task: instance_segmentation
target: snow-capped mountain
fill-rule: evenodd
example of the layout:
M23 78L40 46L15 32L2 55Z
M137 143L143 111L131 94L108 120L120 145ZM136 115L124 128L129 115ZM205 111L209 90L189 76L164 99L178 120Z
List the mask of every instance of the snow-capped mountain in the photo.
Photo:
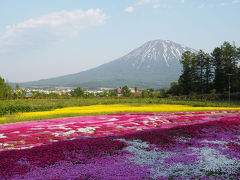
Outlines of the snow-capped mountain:
M181 56L184 51L187 51L196 52L194 49L186 47L180 44L178 44L168 40L155 40L153 41L149 41L144 44L140 47L134 50L125 56L121 58L123 60L132 62L132 67L139 69L147 63L148 63L148 67L152 65L150 64L155 61L156 62L170 66L170 64L174 63L178 63Z
M147 88L158 88L169 87L170 83L177 80L181 72L182 67L180 63L181 56L184 51L198 52L196 50L168 40L155 40L147 42L138 48L135 49L126 55L118 59L89 70L74 74L48 79L25 83L21 85L26 87L35 86L80 86L84 88L112 87L117 87L127 85L130 87Z

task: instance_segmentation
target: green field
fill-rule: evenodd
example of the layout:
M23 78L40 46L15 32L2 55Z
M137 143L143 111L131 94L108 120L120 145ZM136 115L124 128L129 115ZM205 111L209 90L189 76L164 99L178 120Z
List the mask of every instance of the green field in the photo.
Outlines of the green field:
M59 108L77 106L84 106L100 104L129 104L135 105L142 104L140 105L149 104L167 104L186 105L204 107L240 107L240 101L232 101L230 105L227 101L214 101L204 100L206 101L200 100L178 100L170 98L145 98L147 99L139 98L70 98L68 99L27 99L5 100L0 100L0 117L9 114L13 114L19 112L31 112L44 111L51 110Z

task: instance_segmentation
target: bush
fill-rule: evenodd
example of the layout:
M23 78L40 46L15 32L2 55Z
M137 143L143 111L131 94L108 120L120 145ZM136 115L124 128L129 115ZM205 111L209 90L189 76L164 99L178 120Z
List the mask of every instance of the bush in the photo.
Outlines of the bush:
M0 77L0 98L10 98L11 96L11 87L6 83L4 79Z

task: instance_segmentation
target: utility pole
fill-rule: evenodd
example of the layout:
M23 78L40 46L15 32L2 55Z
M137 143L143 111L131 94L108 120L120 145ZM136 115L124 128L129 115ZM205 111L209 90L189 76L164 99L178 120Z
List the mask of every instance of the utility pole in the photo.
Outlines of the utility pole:
M231 90L230 81L230 76L233 74L228 73L230 74L227 74L229 78L228 77L229 85L229 96L228 94L229 98L228 97L229 100L229 105L230 103L230 88Z

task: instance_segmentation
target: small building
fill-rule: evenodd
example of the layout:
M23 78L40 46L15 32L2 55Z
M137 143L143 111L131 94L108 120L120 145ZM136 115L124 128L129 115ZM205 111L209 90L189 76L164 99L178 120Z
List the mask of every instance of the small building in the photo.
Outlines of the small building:
M115 89L115 91L117 94L121 94L122 88L122 87Z

